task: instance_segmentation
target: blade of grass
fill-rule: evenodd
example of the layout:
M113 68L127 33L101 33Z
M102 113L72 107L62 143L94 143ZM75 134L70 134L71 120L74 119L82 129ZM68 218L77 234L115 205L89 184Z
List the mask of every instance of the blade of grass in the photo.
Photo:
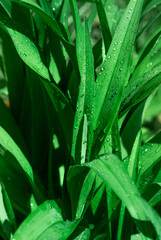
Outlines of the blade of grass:
M140 196L139 192L136 187L132 182L130 178L126 172L125 171L122 164L115 155L107 155L100 157L98 159L86 164L89 168L93 169L95 173L99 176L104 180L106 184L110 186L125 205L133 218L137 220L140 221L151 221L156 231L158 239L161 239L161 228L160 230L161 219L160 217L155 210L151 208L149 204ZM136 220L136 224L139 224L138 223ZM130 193L129 195L129 191L130 189Z
M11 0L1 0L0 3L3 7L9 16L10 18L11 16L12 5Z
M119 109L124 88L127 83L127 75L129 67L129 62L131 58L131 54L140 18L143 1L130 1L130 2L118 26L114 36L107 55L96 81L96 90L95 105L94 107L95 111L90 122L89 129L92 124L92 129L96 130L93 142L94 148L96 144L101 144L105 136L108 132L113 123ZM97 138L99 134L99 139Z
M12 29L12 28L5 26L5 28L8 32L12 40L19 55L24 62L32 69L39 74L44 78L50 80L48 70L45 65L44 65L40 56L38 49L33 41L28 37L22 33L18 31ZM4 25L3 26L4 28Z
M16 51L11 39L10 38L6 33L2 32L3 44L3 57L4 63L3 61L5 72L5 76L7 80L7 82L9 94L10 107L13 115L17 122L18 123L19 123L20 117L20 111L22 100L24 83L23 79L24 79L24 67L22 62Z
M75 154L76 156L76 144L78 136L80 126L83 116L84 112L87 116L87 120L88 122L91 116L91 111L93 111L93 106L94 84L94 67L92 50L89 33L88 25L86 19L84 22L84 30L82 27L76 2L75 0L71 0L70 2L72 10L75 25L76 33L76 50L78 59L78 63L81 79L80 85L79 88L79 93L77 103L75 118L74 122L73 135L73 141L72 146L71 155L73 159L76 163L79 163L79 159L77 160ZM91 130L92 129L89 129L89 135Z
M14 118L13 117L11 113L6 107L0 98L0 117L1 115L0 121L0 125L2 128L6 130L16 143L23 151L26 156L29 157L30 157L29 154L27 147L19 128L16 123Z
M143 27L140 31L137 36L137 40L140 36L142 36L143 33L148 30L149 27L151 27L151 25L155 23L155 20L156 22L159 18L161 14L160 11L154 18Z
M31 239L29 240L42 239L48 239L53 238L56 240L62 239L63 240L67 239L75 229L79 222L74 221L74 222L67 221L63 221L63 217L62 217L60 209L56 203L52 200L48 200L40 205L40 206L36 208L36 210L29 215L19 227L15 233L14 234L12 240L14 239L19 240L24 240Z
M129 158L128 169L128 171L129 175L134 182L136 182L138 171L139 160L141 144L141 130L140 130L137 135L135 139L135 141ZM125 216L126 212L125 209L126 209L124 204L122 202L121 206L119 219L117 235L117 240L121 239L122 234L123 230L123 225L125 221Z
M74 45L73 47L69 38L68 40L68 36L67 32L62 24L58 24L58 22L54 19L52 18L44 12L40 6L33 1L31 0L20 0L22 1L16 0L12 0L15 2L31 10L32 10L37 13L50 28L61 38L63 44L71 59L72 63L76 70L77 72L78 70L78 68L76 59Z
M67 174L67 183L68 191L70 196L72 209L72 218L74 219L78 219L82 217L83 213L87 208L88 206L88 202L87 200L92 189L94 182L95 178L95 174L92 173L92 171L89 171L89 172L83 169L80 165L76 165L69 168L69 170Z
M54 19L54 15L52 11L51 7L48 1L44 0L46 1L42 0L39 0L41 6L44 12L49 16Z
M144 10L142 16L143 14L143 16L154 8L155 8L160 4L161 4L160 0L151 0Z
M28 215L30 212L30 207L29 203L30 199L30 195L33 194L34 199L35 197L31 188L31 186L24 172L21 167L11 153L5 149L0 145L0 177L4 184L12 204L15 210L19 213L24 216Z
M8 195L2 182L0 180L0 196L1 212L0 221L0 225L2 225L2 228L5 234L7 239L11 239L9 238L11 237L13 232L16 228L16 222L14 213Z
M22 168L24 172L25 172L28 179L36 195L40 202L44 199L44 197L40 190L38 188L35 184L34 175L32 168L27 159L21 150L14 141L2 127L0 127L0 144L14 156L16 160Z
M122 157L123 159L130 155L133 147L134 142L138 133L140 130L142 123L143 112L145 104L145 101L144 101L135 108L131 109L131 110L125 119L123 124L122 125L121 133L122 147ZM130 130L133 129L133 131ZM137 118L137 123L136 121Z
M103 36L105 48L105 49L106 54L108 50L112 40L111 33L109 28L108 21L106 15L105 10L103 6L102 0L98 0L100 1L96 1L97 12L99 17L101 28Z

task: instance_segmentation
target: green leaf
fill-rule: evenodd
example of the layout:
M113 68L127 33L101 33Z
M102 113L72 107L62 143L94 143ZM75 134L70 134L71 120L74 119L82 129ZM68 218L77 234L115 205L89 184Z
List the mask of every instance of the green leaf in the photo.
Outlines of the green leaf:
M103 36L105 48L105 49L106 54L108 50L112 39L111 34L108 23L108 20L107 19L105 10L103 6L102 0L98 0L100 1L96 1L97 12L99 17L101 28Z
M33 41L28 37L22 33L20 32L7 27L7 30L10 36L11 37L17 51L22 60L32 69L36 72L41 76L46 79L50 80L48 69L46 67L43 63L41 58L37 47Z
M131 0L120 21L115 33L107 55L101 69L96 81L96 93L94 109L95 109L94 113L90 122L89 129L92 124L92 129L96 131L93 142L94 142L94 148L98 143L98 139L101 143L108 132L112 125L115 119L121 103L121 100L124 88L127 83L128 77L128 71L130 64L132 50L137 31L142 9L143 1L135 1L135 2ZM99 134L99 139L97 138Z
M0 126L0 144L12 154L17 160L23 169L24 171L29 177L32 181L34 181L34 177L32 168L29 163L25 156L17 145L11 137L12 136L9 136L7 132Z
M124 169L123 165L117 157L113 155L105 155L85 165L92 169L95 173L103 179L106 184L110 186L119 198L120 198L127 208L131 216L135 219L139 221L151 221L157 233L158 240L159 239L161 239L161 227L160 229L161 220L160 216L156 213L154 209L152 209L148 203L140 196L139 192L136 187L132 182L130 178ZM136 220L136 224L138 224L137 222ZM130 190L130 195L129 193Z
M1 147L2 145L5 150L5 151L9 151L16 160L16 161L21 167L25 173L33 189L33 190L37 197L40 202L44 199L44 197L38 187L36 186L35 181L34 174L32 168L27 159L21 150L14 141L4 129L0 126L0 141ZM2 156L5 155L3 152Z
M82 233L78 234L80 235L73 239L76 240L82 240L87 239L85 240L90 240L90 230L89 229L85 229Z
M122 16L125 9L119 8L117 4L112 0L108 0L105 4L105 10L107 17L110 29L110 31L112 35L113 36L117 27Z
M57 21L46 14L40 6L33 1L31 0L20 0L22 1L16 0L12 0L15 2L21 5L26 7L27 8L32 10L37 13L50 28L60 37L67 51L76 70L77 70L77 63L75 54L75 50L70 41L70 39L68 39L68 35L66 30L63 25L57 23Z
M12 5L11 0L1 0L0 3L3 7L9 16L10 18L11 16Z
M86 209L88 206L88 198L93 186L95 178L95 174L91 171L87 172L81 165L77 165L69 168L69 170L67 174L67 185L70 197L71 198L72 214L73 219L78 219L82 217L83 213Z
M54 15L52 11L52 9L48 1L40 0L39 0L40 2L40 4L45 13L47 13L47 15L48 15L52 18L54 19Z
M141 149L140 164L140 174L143 175L147 173L152 170L153 166L154 167L160 162L161 158L161 145L160 143L161 133L158 133L156 136L147 143L144 144Z
M18 1L20 0L12 0L15 2L32 10L40 15L43 19L51 28L51 29L63 39L64 39L64 37L62 33L58 24L55 19L52 18L45 12L43 10L40 6L33 1L31 0L24 0Z
M11 153L5 149L0 145L0 177L4 184L12 204L14 208L15 209L20 213L26 216L30 211L30 207L29 203L30 195L34 193L33 192L31 188L31 186L24 172L21 167Z
M83 211L87 203L87 199L92 189L93 184L95 179L95 175L93 171L89 171L89 172L87 176L84 181L80 194L78 203L77 208L76 215L76 219L77 219L81 218Z
M121 137L122 141L122 155L123 159L126 157L131 154L131 151L134 144L135 139L140 129L141 129L142 123L143 112L145 104L145 101L144 101L135 108L131 109L131 110L125 119L123 124L122 125ZM133 131L130 130L133 129ZM133 123L135 122L136 124ZM137 122L136 120L137 118Z
M29 154L21 132L20 131L20 130L16 123L14 118L13 117L11 113L4 104L2 100L0 98L0 125L13 139L16 143L23 151L28 158L29 156Z
M19 227L15 233L12 239L21 240L26 240L31 239L29 240L42 239L40 240L47 239L53 239L57 240L61 239L63 240L67 239L77 226L78 222L63 221L63 217L62 217L60 209L56 203L52 200L48 200L35 209L23 222Z
M136 182L137 177L138 173L139 158L140 154L141 142L141 130L140 130L137 135L135 139L133 147L129 158L128 171L129 175L134 182Z
M14 214L10 200L4 186L2 182L0 180L0 207L1 211L0 220L0 224L8 240L11 237L13 232L16 228L16 222Z
M3 49L3 55L4 61L3 63L5 71L5 76L7 80L7 84L9 93L9 98L11 111L13 115L17 122L19 122L20 118L21 111L20 111L23 94L24 80L23 62L21 60L16 50L12 41L8 35L2 31Z
M147 4L146 8L144 9L143 14L144 15L150 11L154 8L155 8L160 4L161 4L160 0L152 0L148 3L150 4Z
M87 116L87 120L88 122L90 118L93 111L93 106L94 84L94 64L91 43L89 33L88 25L86 19L84 22L84 29L82 29L82 27L78 13L78 10L75 1L71 1L71 3L75 25L76 31L77 40L76 41L76 50L78 58L78 63L81 79L80 85L79 88L79 93L77 102L75 118L74 120L73 137L72 148L71 155L75 162L79 164L80 160L76 158L76 145L77 139L79 136L79 131L81 123L83 116L84 112ZM89 134L90 136L91 129L89 129ZM87 158L88 160L88 155Z

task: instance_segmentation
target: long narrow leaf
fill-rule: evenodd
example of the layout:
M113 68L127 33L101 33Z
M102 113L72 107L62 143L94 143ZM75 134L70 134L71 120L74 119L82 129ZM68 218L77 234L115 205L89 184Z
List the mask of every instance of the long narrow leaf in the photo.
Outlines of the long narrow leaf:
M94 139L95 144L99 133L99 140L102 141L106 133L107 134L115 119L120 105L123 92L124 88L127 83L128 72L129 66L129 62L131 58L131 53L136 35L140 18L143 1L133 1L131 0L117 28L111 44L107 55L96 81L96 87L95 105L94 107L95 111L91 120L90 125L92 125L92 129L96 131Z
M159 239L161 239L161 230L160 226L161 224L161 220L160 216L156 213L154 209L152 209L144 199L142 199L136 187L132 182L130 178L126 172L125 171L122 164L118 158L113 155L106 155L102 157L87 164L85 165L87 166L94 170L94 172L104 180L106 184L110 186L125 205L133 218L139 221L151 221L157 233L158 240ZM130 193L129 195L129 191L130 189Z

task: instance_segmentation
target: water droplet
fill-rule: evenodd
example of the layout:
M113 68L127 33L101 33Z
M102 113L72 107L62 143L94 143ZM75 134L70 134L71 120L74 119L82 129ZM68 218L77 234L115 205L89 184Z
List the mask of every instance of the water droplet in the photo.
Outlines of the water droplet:
M124 61L121 61L120 64L123 65L124 63Z
M113 51L116 51L116 48L113 48Z
M122 70L122 68L119 68L120 73Z
M108 58L109 60L111 57L111 55L109 55Z

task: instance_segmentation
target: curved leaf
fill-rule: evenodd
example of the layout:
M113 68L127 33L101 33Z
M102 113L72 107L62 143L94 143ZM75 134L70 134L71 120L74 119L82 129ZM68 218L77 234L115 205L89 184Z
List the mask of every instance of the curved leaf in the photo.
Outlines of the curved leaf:
M161 239L161 229L160 227L161 223L161 219L160 217L155 210L151 208L145 200L140 196L139 192L134 184L131 180L127 173L124 169L123 165L119 159L116 156L112 155L105 155L89 163L85 164L87 166L92 169L95 173L103 179L105 183L111 187L116 194L122 201L125 205L133 218L139 221L151 221L157 233L158 240L159 239Z

